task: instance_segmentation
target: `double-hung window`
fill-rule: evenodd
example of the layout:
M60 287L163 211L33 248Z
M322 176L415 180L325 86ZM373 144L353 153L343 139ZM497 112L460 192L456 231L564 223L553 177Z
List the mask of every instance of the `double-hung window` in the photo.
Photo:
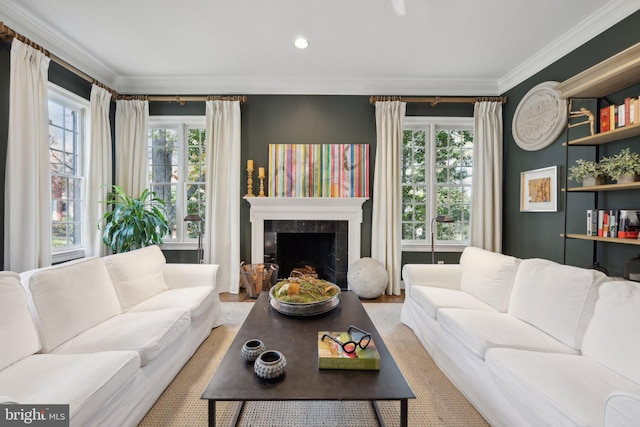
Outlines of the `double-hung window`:
M48 99L49 121L49 147L51 191L51 220L52 262L60 262L84 256L84 251L82 229L84 218L83 208L85 184L83 150L87 133L87 119L89 107L88 101L50 83Z
M205 195L205 116L150 116L148 139L148 168L150 189L160 198L164 199L172 235L164 237L166 248L181 249L192 248L197 241L199 230L204 231ZM196 213L202 218L203 222L184 221L185 216Z
M473 118L424 117L405 117L402 153L402 245L404 251L426 251L431 249L432 224L435 233L434 244L437 251L460 251L468 244L471 209L471 195L473 168ZM454 223L439 223L432 221L438 215L447 215L453 217Z

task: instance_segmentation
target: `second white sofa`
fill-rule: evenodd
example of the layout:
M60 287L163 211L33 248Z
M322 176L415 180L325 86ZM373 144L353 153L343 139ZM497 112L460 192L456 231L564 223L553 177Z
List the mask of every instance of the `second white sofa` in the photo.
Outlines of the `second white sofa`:
M412 328L439 367L493 426L631 426L633 419L640 419L640 372L639 368L640 348L637 332L640 327L640 283L613 281L598 271L563 265L540 259L523 260L474 248L465 248L459 265L404 265L405 301L402 311L402 321Z

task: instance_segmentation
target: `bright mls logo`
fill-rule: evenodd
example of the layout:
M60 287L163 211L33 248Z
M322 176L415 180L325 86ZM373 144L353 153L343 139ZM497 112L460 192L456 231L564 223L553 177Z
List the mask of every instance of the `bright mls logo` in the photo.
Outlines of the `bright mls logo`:
M59 427L69 427L69 405L30 405L12 404L10 405L0 405L0 427L19 426Z

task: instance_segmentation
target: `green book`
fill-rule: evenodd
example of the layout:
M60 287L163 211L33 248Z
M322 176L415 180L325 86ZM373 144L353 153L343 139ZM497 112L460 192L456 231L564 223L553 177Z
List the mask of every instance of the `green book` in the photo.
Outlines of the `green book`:
M329 334L344 343L351 341L358 341L357 331L350 334L347 332L334 332L320 331L318 334L318 365L319 369L369 370L380 370L380 355L372 338L364 350L359 347L352 353L348 353L344 351L341 345L328 338L322 339L324 334Z

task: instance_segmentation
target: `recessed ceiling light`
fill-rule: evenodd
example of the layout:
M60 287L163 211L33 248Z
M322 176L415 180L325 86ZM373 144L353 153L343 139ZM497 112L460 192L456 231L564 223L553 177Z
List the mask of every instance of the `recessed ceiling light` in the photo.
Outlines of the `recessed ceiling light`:
M309 45L309 41L304 38L300 37L295 40L294 45L299 49L304 49L308 47Z

